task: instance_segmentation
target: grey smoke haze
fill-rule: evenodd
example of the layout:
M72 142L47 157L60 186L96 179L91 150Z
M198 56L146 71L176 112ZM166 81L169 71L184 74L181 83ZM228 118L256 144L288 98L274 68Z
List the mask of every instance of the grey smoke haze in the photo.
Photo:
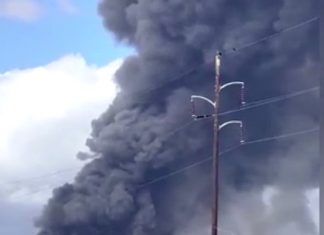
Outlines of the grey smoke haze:
M127 58L116 75L116 81L122 90L111 107L92 123L93 131L86 143L92 153L101 156L85 166L75 179L75 184L68 184L56 189L36 224L40 230L39 235L159 235L208 234L210 192L209 188L210 165L206 164L167 180L143 187L138 185L192 162L210 156L212 140L210 121L196 123L170 138L163 138L190 119L189 96L194 93L212 96L213 67L206 66L182 79L150 93L139 92L169 81L176 75L213 58L216 49L226 49L242 45L268 34L317 15L317 1L276 0L272 1L205 0L102 0L99 5L99 12L107 29L115 34L117 39L136 47L137 55ZM310 218L304 191L318 185L317 164L319 159L317 136L309 135L300 138L245 147L223 156L221 172L221 226L239 235L298 234L316 234L314 225ZM317 85L319 76L317 22L273 40L223 58L222 81L241 80L246 82L248 100L265 98ZM245 122L246 137L252 139L313 127L317 122L317 95L306 95L290 101L228 116L221 119L240 118ZM279 191L271 200L272 211L266 214L266 206L262 200L262 190L270 184ZM222 109L236 106L237 91L222 93ZM222 135L222 148L236 143L236 129L228 128Z

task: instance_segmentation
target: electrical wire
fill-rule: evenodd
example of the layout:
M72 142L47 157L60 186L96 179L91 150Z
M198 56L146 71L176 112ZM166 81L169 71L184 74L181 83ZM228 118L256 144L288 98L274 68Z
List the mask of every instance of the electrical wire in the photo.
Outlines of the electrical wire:
M234 47L232 51L228 50L222 53L227 54L240 51L247 48L251 47L280 35L281 34L301 27L316 21L320 17L313 17L313 18L306 20L302 22L286 28L279 31L275 33L262 38L257 40L253 42L248 43L240 47ZM319 88L318 87L286 95L280 97L276 97L258 101L251 102L246 106L242 108L228 111L220 113L219 115L224 115L236 112L254 108L266 104L277 102L285 99L303 94L314 90ZM171 82L181 79L187 76L196 71L203 66L207 64L204 62L195 67L194 67L167 81L168 82L158 84L157 86L133 93L131 95L138 93L145 93L153 91L159 89L164 86ZM67 170L54 172L49 175L42 176L40 177L34 178L31 180L37 180L44 177L49 177L57 175L72 170L67 168ZM191 121L178 128L169 134L168 133L167 137L172 135L189 126L194 122ZM26 181L24 180L19 180L11 182L5 182L8 183L21 183ZM208 64L214 61L213 60L206 63ZM244 145L251 143L253 142L249 142Z
M258 143L271 141L285 138L292 137L299 135L302 135L312 133L320 130L319 129L318 127L316 128L314 128L306 130L283 135L271 137L263 138L255 140L245 142L243 145L248 145Z
M63 182L59 181L61 182L56 182L53 184L42 185L39 187L35 189L30 191L30 192L23 194L14 194L10 197L12 197L12 199L17 200L25 197L35 195L44 192L52 190L66 183L67 182Z
M271 141L279 139L281 139L302 135L307 134L318 131L320 129L318 128L313 128L306 130L292 133L281 135L279 135L271 137L263 138L255 140L248 141L242 144L228 149L224 151L219 154L220 156L226 153L230 152L239 148L242 146ZM195 167L203 164L212 160L212 156L207 158L203 159L187 166L179 169L168 174L161 176L146 183L140 185L138 188L142 188L144 187L155 183L169 178L179 174L187 170L191 169Z
M59 170L45 175L33 177L34 178L23 179L11 181L5 182L1 182L0 185L4 185L21 184L25 184L28 180L28 182L32 182L45 179L45 178L54 177L58 175L69 173L73 170L79 170L83 168L81 167L74 167L72 168L68 168L63 170Z
M275 100L280 100L297 96L314 91L319 90L320 87L318 86L313 87L308 89L305 89L293 92L283 95L276 96L264 99L260 99L255 101L251 101L245 106L248 106L256 104L270 101Z
M255 41L242 46L238 48L233 47L233 52L237 52L247 48L251 47L268 40L280 35L280 34L296 29L319 20L320 17L314 17L297 24L283 29L278 31L278 32L272 34L264 37Z
M251 109L262 106L266 104L274 103L288 99L308 93L318 90L319 90L319 86L303 90L285 95L278 96L271 98L264 99L247 103L246 105L240 108L227 111L219 113L219 116L225 115L238 112L241 111Z
M241 147L241 146L248 145L265 142L287 138L303 135L315 132L319 130L318 126L317 128L314 128L306 130L291 133L287 134L279 135L271 137L262 138L254 140L248 141L240 145L237 145L220 152L219 156L221 156L227 153L235 150ZM198 166L208 162L213 159L211 158L213 157L210 157L206 158L189 165L174 171L156 178L145 183L141 184L136 187L139 189L156 183L172 177L182 173L185 171L192 169ZM42 189L37 190L33 192L23 195L19 195L19 197L24 196L28 196L32 195L36 193L42 192L46 190L52 190L52 188L49 188L49 184L44 187L48 188L44 190Z
M53 173L48 174L27 179L16 180L12 181L5 182L1 182L0 185L10 185L17 184L19 185L28 183L36 181L45 179L59 175L68 173L72 171L73 170L80 170L83 168L81 167L77 167L73 168L70 168L53 172ZM163 137L163 140L167 139L173 135L174 135L194 123L194 121L192 120L173 130Z
M312 88L303 90L285 95L278 96L270 98L255 101L247 103L244 107L238 109L234 109L224 112L220 113L219 116L237 112L254 108L264 105L281 101L287 99L291 98L311 92L319 89L319 87L314 87ZM70 168L62 170L61 170L48 174L28 179L18 180L17 180L9 182L2 182L0 185L9 184L22 184L27 182L41 180L45 178L56 176L61 174L70 172L72 170L78 169L82 169L82 167L78 167L76 168ZM196 121L190 120L192 121L189 121L177 128L165 135L162 139L164 140L169 138L170 137L187 128L195 122Z
M221 112L217 115L222 116L238 112L255 108L268 104L279 102L288 99L293 98L299 96L315 91L319 90L319 86L314 87L309 89L306 89L284 95L277 96L269 98L253 101L246 103L243 107L235 109L228 110L228 111ZM209 116L204 118L213 118L214 115L206 115Z
M203 164L210 161L212 158L213 157L209 157L196 162L185 167L179 169L168 174L161 176L146 183L140 185L136 188L142 188L144 187L155 183L179 174L187 170L191 169L195 167ZM219 153L222 155L226 153L234 150L240 147L239 145L234 147L233 147Z
M257 101L249 102L245 107L238 109L228 111L218 114L223 115L253 108L261 106L266 104L278 102L287 99L308 93L319 89L319 87L312 87L314 88L306 89L301 91L295 92L285 95L264 99ZM207 158L183 168L166 175L160 177L138 187L143 187L149 184L151 184L181 173L184 171L195 167L211 160L211 158ZM246 142L242 145L246 145L257 143L275 140L276 139L280 139L313 132L318 130L318 128L308 130L289 134L279 136L263 138L261 139ZM163 139L166 139L184 129L185 129L195 122L191 120L178 128L167 134ZM34 178L31 180L40 179L46 177L54 176L70 170L72 169L66 169L68 170L54 172L52 174ZM226 153L234 150L240 147L241 145L239 145L224 151L219 154L222 155ZM20 182L24 182L22 179Z
M23 184L40 180L46 179L50 177L54 177L58 175L69 173L73 170L80 170L84 167L83 166L79 167L68 168L63 170L59 170L51 173L38 176L32 178L16 180L12 181L5 182L1 182L0 185L15 185ZM164 136L163 136L162 140L168 139L170 137L176 134L182 130L188 127L195 122L192 120L188 122L187 122L179 127L171 131Z
M177 128L170 132L166 135L162 138L164 139L167 139L172 136L184 129L188 128L188 127L194 123L194 120L191 120L189 121Z
M291 26L283 29L273 34L271 34L267 36L252 42L250 42L246 44L239 47L235 47L231 50L226 50L222 53L223 55L228 54L234 53L235 52L239 52L244 49L254 46L260 43L271 39L283 33L296 29L314 22L320 18L318 17L314 17ZM188 70L181 73L181 74L177 75L165 82L162 82L156 86L151 88L143 89L144 90L134 92L128 95L130 96L138 94L147 93L154 91L163 87L172 82L182 79L187 76L195 72L203 66L214 62L214 58L205 62L201 63L197 66L193 67Z

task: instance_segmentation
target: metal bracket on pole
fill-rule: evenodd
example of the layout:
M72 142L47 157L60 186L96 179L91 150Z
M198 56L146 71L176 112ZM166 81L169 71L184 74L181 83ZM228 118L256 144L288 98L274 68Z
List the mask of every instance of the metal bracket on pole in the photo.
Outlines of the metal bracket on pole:
M214 107L215 107L215 103L209 99L205 97L201 96L193 95L191 96L192 112L192 118L195 120L206 118L208 118L214 115L210 114L204 115L196 115L194 99L200 99L205 101L212 105Z
M192 118L195 120L206 118L213 116L212 114L200 115L196 115L195 104L194 99L199 99L207 102L213 106L215 109L216 103L211 100L203 96L193 95L191 96L192 112ZM244 82L237 81L231 82L225 84L220 87L220 92L221 90L233 85L240 85L241 87L241 105L243 105L245 104L244 95Z
M194 102L194 99L200 99L206 101L214 107L215 107L215 103L209 99L205 97L201 96L193 95L191 97L191 102Z
M240 136L241 138L240 143L242 144L244 143L243 132L243 122L239 120L232 120L227 122L226 122L221 125L220 125L218 130L220 130L225 127L232 124L239 124L240 126L241 131Z
M244 89L244 82L236 81L234 82L230 82L225 84L220 87L220 91L221 90L229 86L234 85L241 85Z
M219 126L219 130L220 130L228 125L233 124L239 124L242 129L243 123L242 125L242 121L238 120L232 120L227 122L226 122Z
M207 118L209 118L215 115L210 114L204 115L194 115L193 113L192 118L195 120Z
M241 105L245 105L244 93L245 83L240 81L233 81L235 82L230 82L225 84L220 87L220 92L223 88L224 89L227 87L234 85L240 85L241 87Z

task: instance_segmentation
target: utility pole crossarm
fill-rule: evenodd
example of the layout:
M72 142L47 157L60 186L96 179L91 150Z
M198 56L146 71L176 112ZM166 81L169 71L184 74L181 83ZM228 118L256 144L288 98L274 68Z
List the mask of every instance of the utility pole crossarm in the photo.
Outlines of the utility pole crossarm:
M225 84L220 87L220 90L222 90L227 87L233 85L241 85L243 89L244 87L244 82L236 81L232 82L230 82Z
M196 95L192 95L190 100L192 105L192 116L194 119L195 120L206 118L208 118L212 116L214 116L217 114L211 115L213 114L197 115L196 113L196 109L194 100L197 99L199 99L205 101L211 105L212 105L215 110L216 106L216 101L214 102L211 100L203 96ZM233 85L240 85L241 87L241 105L243 105L245 104L244 95L244 82L236 81L234 82L230 82L223 85L218 88L219 92L221 91L221 90Z
M245 105L244 93L245 83L240 81L233 81L235 82L230 82L225 84L220 87L220 90L222 90L230 86L235 85L240 85L241 87L241 105Z
M219 126L219 131L223 128L229 125L234 124L238 124L240 127L240 143L243 144L244 144L245 140L244 142L243 133L243 122L239 120L234 120L226 122Z
M242 129L243 124L242 121L238 120L234 120L226 122L219 126L219 130L220 130L224 127L231 124L239 124Z
M195 103L194 102L194 99L200 99L206 101L214 107L215 107L216 104L212 101L209 99L205 97L196 95L192 95L191 98L191 102Z

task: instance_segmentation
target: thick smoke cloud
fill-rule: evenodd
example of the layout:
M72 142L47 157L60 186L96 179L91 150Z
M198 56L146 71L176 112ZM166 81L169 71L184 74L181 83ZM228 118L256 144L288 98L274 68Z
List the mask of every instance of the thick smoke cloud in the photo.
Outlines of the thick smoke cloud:
M224 50L237 47L318 14L316 1L276 0L272 1L206 0L102 0L99 5L99 12L107 29L115 34L116 38L135 47L138 55L127 58L115 76L121 91L111 107L92 123L93 129L91 137L87 141L87 145L93 154L100 157L86 165L76 178L73 185L68 184L56 189L36 224L40 229L39 235L129 235L159 235L208 234L210 189L210 165L206 164L169 179L154 184L138 187L143 183L192 162L210 156L212 140L211 121L198 122L172 136L167 135L190 119L189 96L194 93L212 97L213 68L210 64L202 67L196 72L176 81L171 81L176 75L212 59L217 49ZM316 170L318 159L316 136L305 136L301 138L244 147L221 158L221 200L220 217L222 226L241 235L280 234L316 234L314 226L306 209L305 190L316 186L318 177ZM222 82L237 80L246 81L249 100L264 98L314 86L318 81L319 70L318 59L317 25L315 23L286 34L277 39L223 57ZM317 95L308 95L274 105L227 116L221 119L240 118L245 122L245 137L252 139L311 127L317 123ZM266 215L261 193L268 184L279 190L272 200L273 211ZM236 129L229 128L222 134L221 148L236 144ZM222 109L234 107L237 97L234 90L222 94ZM139 92L148 90L168 82L167 86L147 92Z

